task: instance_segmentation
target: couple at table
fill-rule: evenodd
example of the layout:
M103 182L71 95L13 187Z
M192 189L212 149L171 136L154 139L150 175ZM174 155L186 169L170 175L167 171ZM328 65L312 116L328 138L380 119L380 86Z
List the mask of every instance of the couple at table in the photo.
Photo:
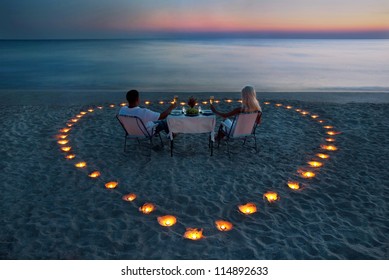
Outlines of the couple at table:
M166 121L167 116L179 105L175 102L169 106L166 110L161 113L155 112L151 110L144 108L139 107L140 101L139 92L136 90L131 90L127 92L126 98L128 102L128 106L125 106L120 109L119 115L123 115L134 116L139 117L144 123L148 127L155 126L153 125L158 124L156 128L157 132L162 131L169 133L168 127ZM229 112L225 113L217 111L213 104L210 105L211 110L217 115L221 116L226 120L222 121L227 128L231 128L232 122L228 117L233 117L241 113L246 113L258 111L262 111L258 101L256 97L256 93L254 88L250 86L247 86L242 89L241 94L241 98L242 102L241 106L236 108ZM223 130L219 130L219 134L217 136L220 140L224 135ZM260 120L260 115L258 115L257 122L261 121Z

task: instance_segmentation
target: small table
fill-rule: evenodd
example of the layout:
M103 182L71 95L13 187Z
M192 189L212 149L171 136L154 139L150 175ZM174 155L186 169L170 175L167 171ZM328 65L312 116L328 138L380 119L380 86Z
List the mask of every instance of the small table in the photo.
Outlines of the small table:
M199 133L209 133L209 146L211 150L211 157L213 154L213 143L210 143L215 141L214 137L215 135L214 131L216 123L216 119L215 115L204 115L200 114L197 116L187 116L182 114L180 115L169 115L167 118L167 124L169 128L169 135L171 143L171 156L173 156L173 133L188 133L192 134Z

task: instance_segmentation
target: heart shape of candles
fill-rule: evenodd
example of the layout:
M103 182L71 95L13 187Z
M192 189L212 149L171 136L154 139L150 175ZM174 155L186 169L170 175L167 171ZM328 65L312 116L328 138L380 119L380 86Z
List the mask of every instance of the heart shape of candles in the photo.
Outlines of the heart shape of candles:
M71 138L69 134L72 130L73 125L78 126L80 122L82 123L85 117L94 112L96 108L101 110L105 107L101 106L91 107L85 111L81 111L70 119L65 123L66 127L59 129L60 134L56 135L57 143L61 151L65 153L65 158L70 161L76 158L76 154L69 152L74 150L70 147ZM328 154L319 152L315 154L315 158L307 162L308 166L297 169L297 174L306 181L303 185L317 176L317 171L323 166L324 160L328 160L330 157ZM303 109L298 108L290 111L294 106L275 103L275 109L281 108L286 109L291 113L296 112L303 116L309 115L312 118L303 118L312 122L319 126L327 121L322 119L318 120L319 115L311 113ZM183 236L185 239L194 240L200 240L204 238L203 229L193 228L187 228ZM257 204L253 202L240 205L236 205L238 209L244 216L248 216L258 212L258 208ZM177 222L177 217L172 215L157 216L157 222L163 227L173 227ZM324 134L326 142L335 142L335 137L342 132L332 130L335 126L326 124L323 128L325 128ZM224 220L216 220L214 226L221 232L231 231L234 227L231 222ZM140 212L147 215L152 215L156 208L155 204L148 202L139 207ZM280 199L278 193L271 191L263 194L263 199L269 203L273 204ZM304 189L298 180L290 180L284 184L292 191L300 191ZM133 201L138 198L135 193L129 193L122 196L122 200L126 202L132 202L128 205L133 205ZM320 149L330 152L339 150L335 145L329 145L324 143L320 145ZM101 180L101 173L97 170L89 171L88 176L93 179L97 180ZM117 181L111 181L103 183L106 189L116 189L119 185ZM85 161L80 161L72 164L79 169L87 169L88 165ZM207 100L198 102L205 105L209 103L220 103L220 100L214 100L214 97L211 97L212 102ZM158 104L162 105L168 103L175 102L170 100L166 102L162 100L153 104ZM230 103L235 102L231 99L225 99L224 103ZM110 104L107 108L115 108L117 104ZM148 105L152 104L151 101L146 100L143 104ZM273 103L266 101L262 104L269 105ZM128 104L123 102L119 106L125 106ZM234 100L237 102L243 102L240 100Z

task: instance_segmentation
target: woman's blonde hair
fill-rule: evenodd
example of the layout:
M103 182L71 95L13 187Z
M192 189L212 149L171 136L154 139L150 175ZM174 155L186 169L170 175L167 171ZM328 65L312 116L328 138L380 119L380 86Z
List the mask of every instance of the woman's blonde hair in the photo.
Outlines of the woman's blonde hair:
M242 111L246 112L261 111L261 108L257 99L255 89L251 86L246 86L242 89L241 93L242 97Z

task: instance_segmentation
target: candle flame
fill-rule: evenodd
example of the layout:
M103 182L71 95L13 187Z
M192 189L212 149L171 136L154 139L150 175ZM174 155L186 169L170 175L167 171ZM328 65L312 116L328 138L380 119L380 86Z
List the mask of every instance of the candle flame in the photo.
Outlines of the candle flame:
M145 101L145 104L148 105L150 104L150 101ZM174 103L174 102L173 101L173 103Z
M98 171L93 171L95 172L90 173L88 176L92 178L96 178L100 176L102 174Z
M334 126L326 125L328 126L323 126L323 128L328 129L332 129L333 127Z
M97 108L101 110L102 108L103 110L103 106L97 106Z
M319 123L324 123L326 121L322 120L318 120Z
M162 104L160 105L164 104L164 101L159 101L159 104Z
M79 113L82 115L86 115L88 113L84 111L83 111Z
M335 139L333 138L326 138L324 139L328 142L335 142Z
M110 104L109 106L110 108L114 108L116 106L114 104Z
M77 113L76 118L80 118L84 116L80 114L78 114Z
M68 140L60 140L56 142L59 143L57 144L64 145L66 144L70 141Z
M88 112L94 112L94 109L88 109Z
M87 166L87 163L85 162L79 162L74 165L78 168L83 168Z
M72 127L74 125L70 123L65 124L69 127Z
M268 202L272 203L280 199L279 198L279 197L277 193L275 192L268 192L264 194L264 198L266 198Z
M225 102L230 103L233 101L231 99L227 99L226 101L225 99Z
M276 105L275 103L275 106L280 107L283 105L281 103L277 103Z
M140 210L139 211L145 214L149 214L155 210L155 205L151 203L146 203L138 209Z
M131 193L124 195L122 198L123 200L128 201L133 201L137 198L136 194L132 193Z
M304 115L308 115L310 113L306 111L302 111L301 114Z
M294 107L289 105L285 107L288 109L292 109Z
M247 215L252 214L256 212L257 212L257 208L255 204L253 203L246 203L248 204L240 205L238 207L239 209L242 213Z
M71 147L69 146L64 146L66 147L61 147L61 150L65 152L67 152L71 150Z
M118 183L119 182L113 181L111 181L107 183L106 182L105 187L108 189L113 189L117 187Z
M232 223L229 222L224 220L219 220L215 221L216 228L220 231L228 231L232 230L233 226Z
M263 103L266 105L269 105L271 103L267 101Z
M289 188L294 190L298 190L300 187L298 182L289 181L288 184L287 182Z
M69 154L64 158L68 159L72 159L76 157L76 155L74 154Z
M326 154L320 153L316 154L316 156L318 156L320 158L324 159L328 159L330 156Z
M124 102L119 105L123 107L127 105L128 104Z
M315 119L319 117L318 115L311 115L311 118Z
M161 216L157 218L158 222L161 226L168 227L175 225L177 220L175 216L169 215L164 215L166 216Z
M202 101L202 105L203 104L205 105L209 103L206 101Z
M308 171L298 170L298 173L300 173L301 177L306 178L312 178L316 176L316 174L314 172L310 171Z
M62 133L66 133L70 131L72 129L68 128L64 128L60 129L61 134Z
M185 234L184 233L184 238L194 240L198 240L203 238L203 229L191 228L187 228Z
M332 131L327 131L326 133L329 135L333 136L334 135L340 134L340 132Z
M335 151L339 149L335 146L333 145L321 145L321 148L325 150L331 151Z
M318 167L321 167L323 164L321 162L315 161L309 161L308 164L312 167L316 167L314 168Z

